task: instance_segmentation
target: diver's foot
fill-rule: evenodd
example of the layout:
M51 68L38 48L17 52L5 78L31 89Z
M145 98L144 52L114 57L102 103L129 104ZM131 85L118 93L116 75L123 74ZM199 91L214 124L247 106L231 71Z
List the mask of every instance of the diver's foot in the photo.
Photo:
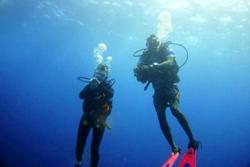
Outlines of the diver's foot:
M200 142L195 140L193 140L189 142L188 147L189 148L193 148L194 150L198 150L199 148L199 146Z
M76 159L74 167L81 167L82 163L81 161L77 161Z
M173 149L172 147L172 151L175 155L177 152L181 153L181 149L178 147L174 147Z

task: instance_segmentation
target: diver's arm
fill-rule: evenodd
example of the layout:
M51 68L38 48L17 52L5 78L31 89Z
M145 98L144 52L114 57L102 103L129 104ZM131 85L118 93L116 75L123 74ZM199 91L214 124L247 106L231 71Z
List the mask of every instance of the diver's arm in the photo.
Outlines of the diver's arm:
M81 91L79 95L80 99L91 98L95 99L99 99L102 92L99 91L99 88L101 85L99 80L95 78L93 78L91 79L89 84L85 86L85 88Z
M106 99L111 99L113 97L114 91L112 87L111 86L111 85L103 83L102 84L101 83L99 87L101 94L104 94Z
M86 97L87 91L86 86L79 94L79 98L81 99L85 99Z
M112 87L108 87L110 88L105 89L105 93L107 98L110 99L113 97L114 91Z
M84 99L93 97L93 93L90 88L88 84L86 87L85 85L85 88L80 92L79 97L80 99Z
M161 71L163 71L167 70L171 68L175 65L175 61L174 57L170 57L170 55L167 60L163 61L163 62L158 64L154 64L150 65L151 67Z

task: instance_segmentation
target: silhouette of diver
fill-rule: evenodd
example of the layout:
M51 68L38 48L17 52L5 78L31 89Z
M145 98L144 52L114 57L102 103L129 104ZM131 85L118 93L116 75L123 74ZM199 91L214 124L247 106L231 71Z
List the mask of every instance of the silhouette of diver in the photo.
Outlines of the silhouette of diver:
M106 126L107 128L106 120L109 114L111 113L113 92L112 84L107 80L108 76L108 67L104 64L99 64L96 69L94 75L89 84L85 86L85 87L80 93L79 97L84 100L83 105L83 111L84 113L80 121L77 138L76 151L76 160L75 167L81 167L82 156L87 137L91 129L93 129L93 133L91 147L91 156L90 167L97 167L99 159L99 148Z
M167 46L159 41L159 40L155 35L151 35L147 40L146 44L147 48L143 52L143 53L140 57L139 62L137 66L134 70L135 75L138 81L145 83L151 83L154 89L154 93L153 97L155 110L156 110L161 129L171 148L174 153L179 152L180 150L175 143L172 136L170 128L167 121L165 112L167 107L170 107L171 112L175 116L182 127L186 133L189 139L188 147L191 148L198 149L200 143L194 139L191 129L184 115L179 109L180 93L177 84L179 81L178 72L179 68L175 59L173 51Z

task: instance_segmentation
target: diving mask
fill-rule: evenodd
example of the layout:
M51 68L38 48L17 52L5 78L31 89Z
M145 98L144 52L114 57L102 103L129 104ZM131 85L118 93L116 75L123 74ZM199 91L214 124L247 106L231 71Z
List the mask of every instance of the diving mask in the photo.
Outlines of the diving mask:
M156 38L158 37L154 35L150 35L147 39L146 45L148 48L149 49L154 49L152 48L156 49L159 45L160 43L158 38Z
M108 66L103 64L99 64L96 69L94 75L94 76L99 82L103 82L108 76L108 71L109 73Z

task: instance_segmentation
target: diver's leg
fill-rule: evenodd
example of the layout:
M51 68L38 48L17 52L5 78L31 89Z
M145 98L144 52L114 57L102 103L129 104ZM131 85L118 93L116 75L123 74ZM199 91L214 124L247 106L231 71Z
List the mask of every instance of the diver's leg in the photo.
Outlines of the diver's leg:
M85 116L83 115L80 122L78 130L77 138L76 151L76 160L80 163L82 159L82 156L83 152L87 137L91 128L90 127L87 123L85 119Z
M177 118L178 122L179 122L186 133L189 139L189 143L188 145L189 149L191 147L195 149L196 151L199 147L199 143L198 141L194 139L192 132L187 120L186 119L183 113L182 114L177 106L172 106L174 107L171 107L172 114Z
M166 119L166 115L165 113L166 107L165 107L162 105L155 105L155 110L156 108L158 118L160 125L162 131L165 137L170 145L173 152L177 152L178 150L178 149L175 143L174 142L171 132L171 130Z
M195 141L190 127L187 120L184 115L180 110L179 107L179 103L180 93L178 92L175 97L174 99L171 103L170 109L172 113L177 119L180 124L186 133L190 141L190 142Z
M96 167L98 166L99 158L99 147L104 134L105 128L106 127L103 126L99 127L94 127L93 130L93 134L91 146L91 163L90 167Z

